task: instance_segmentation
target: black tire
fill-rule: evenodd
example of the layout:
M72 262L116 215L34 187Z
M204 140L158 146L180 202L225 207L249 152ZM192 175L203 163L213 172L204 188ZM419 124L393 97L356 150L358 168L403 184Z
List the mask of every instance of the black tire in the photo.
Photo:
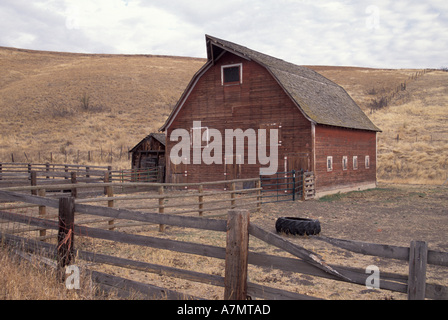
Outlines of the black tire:
M291 217L282 217L277 219L275 227L276 227L276 231L280 233L283 232L287 234L298 235L302 236L306 234L307 235L316 235L320 233L321 229L320 222L314 219L299 218Z

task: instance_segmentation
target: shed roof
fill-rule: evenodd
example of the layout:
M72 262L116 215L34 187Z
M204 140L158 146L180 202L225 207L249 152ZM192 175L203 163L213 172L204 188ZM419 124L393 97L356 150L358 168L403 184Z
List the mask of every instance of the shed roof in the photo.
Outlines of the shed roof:
M144 138L136 145L129 151L130 153L136 151L140 146L143 142L151 138L151 137L158 141L164 146L166 146L166 135L163 133L152 133L150 134Z
M207 66L212 65L221 55L225 51L235 54L244 58L258 63L266 68L295 103L307 119L318 124L364 130L375 131L382 131L376 127L361 109L343 88L316 72L308 68L296 65L274 57L261 53L240 45L208 35L206 35L207 53L208 61L206 65L195 75L190 83L189 88L194 85L196 78L200 76ZM172 117L177 113L177 109L181 106L182 96L166 123L160 130L164 130ZM188 87L184 94L188 94Z

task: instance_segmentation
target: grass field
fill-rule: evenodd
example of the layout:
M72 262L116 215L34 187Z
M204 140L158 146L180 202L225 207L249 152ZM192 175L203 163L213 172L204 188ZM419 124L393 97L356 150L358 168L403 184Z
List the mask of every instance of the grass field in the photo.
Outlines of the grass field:
M9 162L13 159L17 162L64 162L97 165L111 164L118 169L131 168L126 152L149 133L156 132L164 122L194 73L205 63L205 59L143 55L92 55L46 52L0 48L0 63L2 70L0 81L0 161ZM378 178L382 182L441 184L448 178L448 150L445 146L448 142L448 132L446 125L448 118L448 72L432 71L413 79L419 70L369 69L365 68L312 66L315 70L344 87L371 119L383 132L379 134L378 155ZM390 95L399 86L406 82L406 90L400 91L391 99L386 107L372 112L370 106L371 102ZM90 150L91 162L87 161L87 154Z

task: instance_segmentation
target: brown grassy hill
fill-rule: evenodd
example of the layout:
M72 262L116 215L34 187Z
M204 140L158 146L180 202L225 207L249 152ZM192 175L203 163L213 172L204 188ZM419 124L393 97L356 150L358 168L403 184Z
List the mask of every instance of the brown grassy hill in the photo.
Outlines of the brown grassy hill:
M155 132L163 123L194 73L205 63L205 59L163 56L139 55L94 55L33 51L0 47L0 161L10 161L13 154L15 161L43 162L53 159L53 162L87 162L87 152L91 151L93 159L90 164L110 164L112 154L112 166L120 168L130 168L126 152L150 132ZM448 152L445 147L448 140L446 125L448 118L448 73L440 71L424 73L419 70L375 69L350 67L315 66L311 68L344 87L353 98L383 132L379 136L379 178L388 181L422 183L443 183L447 177L448 167ZM372 101L380 102L387 98L387 106L375 111L371 111ZM406 90L398 89L406 82Z
M126 151L149 133L157 130L163 123L194 73L205 63L203 59L137 55L133 56L117 55L92 55L45 52L0 48L0 62L2 73L0 80L0 160L11 161L11 152L15 157L15 161L40 161L48 161L52 151L54 161L64 161L66 151L70 160L76 160L72 157L79 150L84 153L90 150L98 155L101 149L105 154L111 150L116 154L118 149Z

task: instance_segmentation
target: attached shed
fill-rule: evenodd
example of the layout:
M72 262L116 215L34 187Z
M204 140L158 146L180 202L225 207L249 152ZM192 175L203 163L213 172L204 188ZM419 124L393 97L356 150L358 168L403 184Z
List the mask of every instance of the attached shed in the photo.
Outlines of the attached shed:
M144 169L153 168L155 169L161 166L165 168L165 158L166 136L164 133L151 133L143 139L135 146L129 151L132 155L132 169Z
M200 131L200 152L209 152L214 139L210 138L213 132L220 132L224 138L227 129L240 129L244 132L276 129L278 133L278 171L302 170L314 172L316 196L328 193L376 187L377 147L377 133L381 130L375 126L343 88L309 68L295 65L234 43L206 35L207 62L194 76L161 129L169 138L175 129L183 129L191 135L191 141L195 140L194 133ZM166 145L166 182L198 182L257 177L266 163L250 161L251 146L246 142L243 150L235 148L231 155L224 148L213 151L223 155L221 161L210 163L192 161L197 150L193 147L185 158L190 161L175 164L170 159L170 152L178 142L167 138Z

